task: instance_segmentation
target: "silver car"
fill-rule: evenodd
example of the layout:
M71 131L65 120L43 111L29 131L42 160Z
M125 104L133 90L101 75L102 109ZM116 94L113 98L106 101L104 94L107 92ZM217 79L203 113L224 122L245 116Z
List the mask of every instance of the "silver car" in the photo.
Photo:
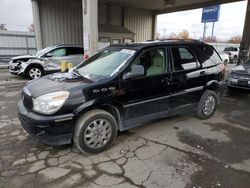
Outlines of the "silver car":
M231 88L238 88L250 90L250 60L248 60L248 61L241 65L234 67L231 71L228 78L228 87Z
M79 45L56 45L58 46L54 46L48 47L39 51L34 55L28 55L20 56L12 58L10 62L9 63L9 72L13 74L23 76L29 79L35 79L47 74L55 72L59 72L61 69L61 63L62 61L66 61L73 64L73 66L77 66L79 64L83 61L83 57L84 51L83 47Z

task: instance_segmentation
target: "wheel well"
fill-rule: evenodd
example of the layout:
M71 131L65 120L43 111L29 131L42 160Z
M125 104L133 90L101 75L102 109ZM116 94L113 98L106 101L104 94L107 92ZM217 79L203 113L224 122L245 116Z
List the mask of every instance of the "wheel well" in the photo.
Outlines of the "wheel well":
M207 85L207 90L213 91L217 94L218 98L217 97L218 100L219 105L220 103L220 93L219 88L220 88L218 84L214 83L212 84L208 86Z
M117 129L120 130L120 127L124 119L124 117L122 113L120 112L118 108L113 105L109 104L105 104L103 105L91 106L87 108L86 108L77 115L81 115L91 110L96 109L100 109L105 111L111 114L115 119L118 125Z
M123 117L118 109L119 108L117 108L112 105L105 105L101 106L98 108L108 112L116 119L118 125L117 129L118 127L118 130L120 130L120 126L123 120Z
M25 69L27 70L31 68L32 67L36 67L41 68L41 69L44 73L44 69L42 65L38 64L31 64Z

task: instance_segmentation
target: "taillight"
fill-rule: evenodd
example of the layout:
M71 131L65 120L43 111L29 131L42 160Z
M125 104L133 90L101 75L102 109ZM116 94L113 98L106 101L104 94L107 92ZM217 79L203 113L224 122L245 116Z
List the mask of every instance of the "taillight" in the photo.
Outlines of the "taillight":
M222 72L223 75L225 75L226 69L225 65L222 63L218 65L219 71Z
M89 55L87 54L84 55L84 60L87 60L89 57Z

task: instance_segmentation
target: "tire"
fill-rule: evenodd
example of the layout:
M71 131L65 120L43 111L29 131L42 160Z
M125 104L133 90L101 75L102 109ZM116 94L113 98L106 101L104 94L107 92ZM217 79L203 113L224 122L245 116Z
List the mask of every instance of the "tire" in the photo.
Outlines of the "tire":
M117 133L117 123L114 117L109 113L103 110L101 110L95 109L97 110L92 110L84 114L77 120L74 134L73 139L73 141L75 145L81 152L89 154L96 154L102 152L107 149L112 145L115 140ZM106 143L100 143L105 141L106 138ZM93 127L98 127L100 128L96 129Z
M234 65L236 62L237 64L238 57L236 56L234 56L232 61Z
M43 69L38 66L31 66L26 70L26 74L25 74L27 78L31 80L39 78L43 76L44 74Z
M203 120L211 118L215 112L217 108L218 102L218 96L215 92L210 90L206 90L203 94L198 105L197 114L198 117ZM204 106L207 105L207 108Z

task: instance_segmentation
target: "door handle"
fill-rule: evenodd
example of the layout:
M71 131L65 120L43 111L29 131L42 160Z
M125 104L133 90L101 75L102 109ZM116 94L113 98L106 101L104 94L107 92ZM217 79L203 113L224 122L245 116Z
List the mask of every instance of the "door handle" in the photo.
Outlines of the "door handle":
M161 80L162 85L163 84L166 83L168 85L172 84L171 83L169 78L165 78Z
M206 75L206 71L202 71L201 70L200 75Z

